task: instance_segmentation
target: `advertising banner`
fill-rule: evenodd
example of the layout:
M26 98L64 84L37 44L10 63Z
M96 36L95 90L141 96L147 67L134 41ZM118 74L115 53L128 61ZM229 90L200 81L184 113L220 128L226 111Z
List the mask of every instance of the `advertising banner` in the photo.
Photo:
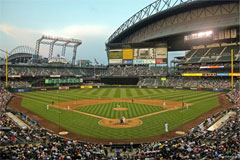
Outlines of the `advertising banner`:
M210 77L215 77L216 75L216 73L203 73L203 76Z
M167 48L156 48L156 58L164 58L162 59L167 58L167 53L168 55Z
M240 76L240 73L229 73L229 76Z
M69 90L69 87L63 86L58 88L60 89L58 90Z
M144 62L145 61L139 59L137 60L133 60L133 64L143 64Z
M134 59L155 59L156 51L156 49L154 48L137 48L135 49L134 50Z
M229 76L229 74L227 73L217 73L217 76Z
M28 92L30 90L27 88L25 89L14 89L14 92Z
M81 81L82 80L77 78L73 78L71 79L45 79L45 84L55 84L70 83L80 83Z
M122 59L122 55L123 53L122 49L118 49L116 50L109 50L109 59Z
M183 89L183 87L173 87L176 89Z
M155 64L155 59L144 59L143 62L145 64Z
M200 66L200 69L215 69L224 68L224 66Z
M61 77L61 75L50 75L51 78L57 78Z
M166 81L168 79L164 78L161 78L161 81Z
M21 77L20 73L19 75L8 75L9 78L21 78Z
M189 89L191 90L198 90L198 89L193 87L191 88Z
M224 89L214 88L213 87L213 91L216 92L225 92L225 90Z
M124 59L122 62L122 64L128 65L129 63L129 65L132 64L133 64L133 60L128 59Z
M122 64L122 59L109 59L109 64Z
M167 63L167 59L158 58L157 60L156 58L156 64L166 64Z
M123 59L133 59L133 49L123 49Z
M183 73L182 76L202 76L204 74L200 73Z

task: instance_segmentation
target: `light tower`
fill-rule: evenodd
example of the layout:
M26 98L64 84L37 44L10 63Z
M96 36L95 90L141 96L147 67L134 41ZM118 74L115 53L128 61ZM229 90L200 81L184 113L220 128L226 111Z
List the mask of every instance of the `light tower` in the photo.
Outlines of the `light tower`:
M48 59L51 59L53 55L54 46L60 46L62 47L62 51L61 55L65 57L66 47L70 47L73 48L72 65L75 65L75 63L77 52L77 47L81 45L82 43L82 41L77 39L68 38L56 37L45 35L44 34L41 38L36 41L36 45L35 52L36 55L39 55L40 46L41 44L50 45Z

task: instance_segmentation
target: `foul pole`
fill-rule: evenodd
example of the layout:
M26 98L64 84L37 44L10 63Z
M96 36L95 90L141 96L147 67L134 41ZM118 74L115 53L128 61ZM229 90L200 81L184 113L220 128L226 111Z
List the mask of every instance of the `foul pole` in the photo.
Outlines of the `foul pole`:
M6 71L6 76L5 74L6 78L5 76L6 80L6 84L5 84L7 88L8 82L8 52L6 50L6 68L5 66L6 70L5 73Z
M233 88L234 83L233 80L233 72L234 68L233 63L233 48L231 51L231 80L232 90Z

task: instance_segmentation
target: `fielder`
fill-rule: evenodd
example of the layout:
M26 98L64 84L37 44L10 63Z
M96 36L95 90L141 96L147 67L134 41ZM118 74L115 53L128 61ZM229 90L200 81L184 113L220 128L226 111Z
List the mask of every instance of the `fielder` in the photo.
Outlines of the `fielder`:
M165 132L168 132L168 123L165 123Z

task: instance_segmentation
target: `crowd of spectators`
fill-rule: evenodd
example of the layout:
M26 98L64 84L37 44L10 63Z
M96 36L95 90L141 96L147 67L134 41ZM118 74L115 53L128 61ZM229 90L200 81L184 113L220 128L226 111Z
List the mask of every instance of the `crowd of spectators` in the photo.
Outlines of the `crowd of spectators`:
M41 143L26 143L21 145L7 146L3 148L0 148L0 158L5 159L57 159L61 160L80 159L107 159L108 152L107 150L103 145L99 144L82 143L78 141L65 139L53 134L47 133L47 134L41 137Z
M171 86L188 87L192 87L209 88L227 89L231 88L231 84L230 80L226 79L216 78L205 78L197 79L199 78L181 77L168 77L166 81L166 86Z
M10 88L26 88L31 87L30 83L26 81L8 81L8 85L12 87Z
M12 94L6 90L1 88L0 89L0 96L1 94L0 99L0 108L5 108L6 103L9 101L12 96Z
M13 67L9 66L8 69L8 75L9 77L14 76L29 77L45 76L49 77L49 75L53 75L70 76L82 75L86 75L90 74L84 69L74 68L54 67L50 68L51 67L39 67L19 66L15 66ZM0 74L3 75L5 75L5 67L3 67Z
M164 141L149 143L145 143L131 152L131 156L123 154L127 151L125 149L119 150L113 153L110 148L100 144L96 144L80 142L75 140L71 140L60 137L41 128L37 122L31 123L24 122L31 126L23 130L6 114L5 110L1 110L0 123L0 127L6 127L10 129L9 131L0 131L0 159L80 159L125 159L133 159L137 160L144 159L209 159L240 159L240 105L236 105L221 113L223 116L229 112L235 112L221 127L213 131L208 131L207 128L203 128L199 125L197 128L193 128L182 137L172 139ZM1 108L5 108L5 106L12 96L13 95L6 90L2 88L0 92L1 98ZM239 88L237 88L228 93L235 99L239 100ZM212 125L215 121L214 115L211 119ZM32 122L33 120L26 118L28 121ZM21 117L27 117L23 113Z
M233 110L236 114L232 116L227 120L223 126L219 128L214 131L209 131L205 129L203 130L199 128L199 127L195 129L191 129L185 136L171 140L152 143L142 145L138 150L136 154L137 159L143 159L147 158L154 159L158 159L162 158L167 159L240 159L240 144L239 146L240 140L240 108L235 108L231 110Z
M138 83L139 86L167 86L184 87L188 87L207 88L212 88L223 89L227 89L231 88L231 84L230 80L226 79L216 78L200 78L202 79L187 77L168 77L167 76L166 81L162 81L160 76L160 78L147 78L141 79Z
M227 94L231 101L232 102L235 104L240 105L240 82L237 82L234 89L233 89Z
M6 109L0 111L0 147L0 159L97 159L106 158L108 154L108 150L104 146L100 144L82 143L78 141L62 138L54 134L52 134L41 128L39 124L33 120L32 120L24 114L18 114L22 117L26 117L25 121L29 126L26 128L20 128L17 123L6 114ZM6 104L13 95L5 89L0 89L1 105L1 109L6 108Z
M106 77L113 76L147 76L166 76L167 74L167 67L155 66L121 66L109 66L107 70L106 71L103 76L108 76Z

